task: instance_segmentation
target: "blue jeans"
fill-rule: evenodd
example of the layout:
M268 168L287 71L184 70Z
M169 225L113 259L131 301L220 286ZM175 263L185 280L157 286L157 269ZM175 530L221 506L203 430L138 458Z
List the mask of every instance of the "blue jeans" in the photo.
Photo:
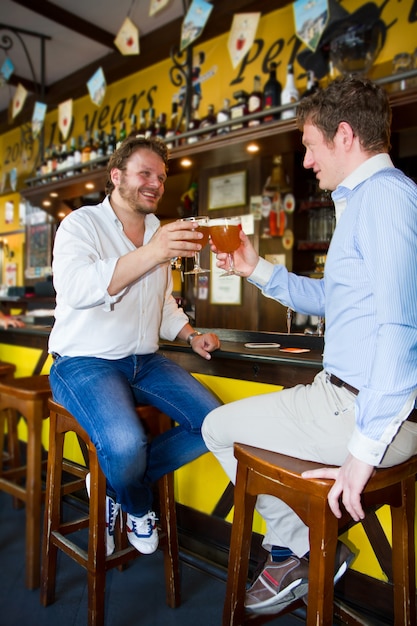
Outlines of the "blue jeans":
M86 431L96 447L100 465L106 477L108 494L121 504L123 510L133 515L142 516L152 508L152 484L162 476L208 452L201 435L201 425L206 415L220 404L217 398L187 372L168 358L157 353L146 355L132 355L116 361L92 357L73 357L57 356L50 370L50 383L54 399L69 411ZM153 439L150 443L135 410L137 404L152 405L171 417L178 425Z

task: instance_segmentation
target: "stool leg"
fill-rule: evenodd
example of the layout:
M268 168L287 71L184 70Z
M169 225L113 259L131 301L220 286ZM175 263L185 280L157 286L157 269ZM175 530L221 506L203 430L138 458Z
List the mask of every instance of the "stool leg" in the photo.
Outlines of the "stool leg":
M42 405L37 405L30 409L30 413L27 418L28 438L27 449L27 473L26 488L27 492L26 503L26 584L29 589L33 589L39 587L40 581L40 543L41 511L42 483L41 485L41 455L42 411Z
M246 587L251 541L253 514L257 497L248 493L249 472L247 467L239 462L234 497L234 518L232 528L230 548L225 603L223 613L222 626L240 626L244 623L245 615L244 602Z
M166 592L166 599L167 603L170 608L175 608L179 606L181 601L180 594L179 559L179 552L177 526L174 492L174 474L170 473L162 477L159 481L161 528L166 537L166 545L164 551L164 561Z
M402 495L402 506L397 507L391 506L392 523L393 567L394 597L394 619L395 626L412 626L416 624L416 604L415 591L416 587L415 570L415 534L414 527L415 505L415 477L413 476L401 483Z
M17 469L22 465L21 461L20 448L17 429L19 416L16 410L9 408L0 411L0 450L3 451L4 445L4 431L5 425L7 422L8 439L7 452L5 453L7 457L7 464L10 469ZM13 508L18 509L23 508L24 504L23 501L16 496L13 496ZM3 465L3 463L0 468L0 473L1 475ZM16 482L21 482L20 480L16 478Z
M56 431L56 414L51 411L50 418L50 431L47 474L43 542L42 557L41 580L41 602L44 607L54 602L55 598L56 568L58 547L52 542L52 533L59 528L61 515L61 490L63 450L65 434Z
M338 522L326 502L311 499L310 514L312 522L309 527L310 547L308 601L306 626L326 626L333 623L334 567L338 533Z
M88 556L88 626L104 626L105 604L106 562L105 533L106 479L98 464L97 456L92 449L89 455L90 473L90 494Z

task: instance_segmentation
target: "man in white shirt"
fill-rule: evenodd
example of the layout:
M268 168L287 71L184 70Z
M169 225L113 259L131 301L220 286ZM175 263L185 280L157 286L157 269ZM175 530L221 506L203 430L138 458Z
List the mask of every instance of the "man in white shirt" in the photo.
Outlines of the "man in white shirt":
M49 339L49 350L54 359L49 376L54 399L70 411L88 433L96 447L101 467L107 479L107 554L114 551L114 525L121 507L126 512L129 541L142 553L153 553L158 547L158 537L152 505L152 484L162 476L191 461L207 451L201 436L201 424L206 414L219 405L218 400L186 371L158 353L159 338L184 340L203 358L210 359L212 351L220 347L219 337L212 333L201 334L190 325L188 318L172 296L172 278L170 260L176 256L191 257L201 248L192 223L177 221L161 226L155 215L167 176L167 149L163 141L136 136L128 138L110 158L107 171L106 198L97 206L84 206L66 217L58 228L54 244L53 275L56 297L55 322ZM137 404L153 405L172 418L177 425L148 444L147 437L134 409Z

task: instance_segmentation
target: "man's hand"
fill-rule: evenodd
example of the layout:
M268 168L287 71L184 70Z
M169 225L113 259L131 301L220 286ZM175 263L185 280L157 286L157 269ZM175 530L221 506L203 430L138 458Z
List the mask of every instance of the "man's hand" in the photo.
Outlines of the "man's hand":
M194 352L195 352L207 360L211 360L211 355L210 353L220 348L220 340L216 334L212 333L204 333L204 334L194 337L191 342L191 346Z
M25 327L25 324L21 319L10 316L5 315L2 313L0 313L0 326L6 329L10 327L16 328L20 328Z
M242 231L240 231L241 246L233 253L234 264L235 268L239 273L239 275L246 277L250 276L254 270L259 260L259 256L246 234ZM211 249L217 256L216 266L220 268L226 270L229 268L228 257L228 253L219 253L213 243L211 243Z
M183 257L193 257L195 252L200 251L202 247L198 240L203 238L203 234L196 230L197 226L196 222L184 222L179 220L162 225L155 233L147 245L152 249L154 258L160 263L166 262L173 258L180 256Z
M347 511L355 521L359 521L365 517L361 502L361 494L370 478L375 471L374 466L368 464L356 458L349 454L343 465L339 468L322 468L303 472L302 476L305 478L317 478L332 479L336 481L329 492L328 497L329 506L336 517L340 518L342 514L340 508L339 499L341 498L343 504Z

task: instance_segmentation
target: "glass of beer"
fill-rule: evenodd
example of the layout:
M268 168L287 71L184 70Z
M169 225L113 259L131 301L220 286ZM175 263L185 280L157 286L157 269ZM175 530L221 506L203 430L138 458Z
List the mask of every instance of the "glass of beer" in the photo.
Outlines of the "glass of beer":
M209 238L209 218L206 216L196 216L192 217L182 218L180 221L195 222L196 227L192 232L199 232L203 234L203 238L196 240L203 248L207 245ZM196 274L206 273L211 270L200 267L200 251L194 253L194 266L192 270L185 272L185 274Z
M238 249L241 243L239 234L241 229L241 217L223 217L223 218L209 219L209 230L211 239L218 252L224 252L228 254L229 268L223 273L220 276L238 275L239 274L234 267L233 252Z

